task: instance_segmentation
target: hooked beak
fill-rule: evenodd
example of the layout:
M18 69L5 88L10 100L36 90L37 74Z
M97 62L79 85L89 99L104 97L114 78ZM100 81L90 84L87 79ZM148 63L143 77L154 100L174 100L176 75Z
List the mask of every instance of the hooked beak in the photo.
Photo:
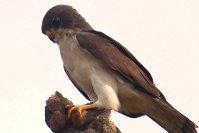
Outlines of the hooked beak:
M53 43L57 43L58 45L58 40L54 37L53 36L49 36L49 38Z
M52 37L49 37L50 40L54 43L55 43L55 41L54 37L50 36Z

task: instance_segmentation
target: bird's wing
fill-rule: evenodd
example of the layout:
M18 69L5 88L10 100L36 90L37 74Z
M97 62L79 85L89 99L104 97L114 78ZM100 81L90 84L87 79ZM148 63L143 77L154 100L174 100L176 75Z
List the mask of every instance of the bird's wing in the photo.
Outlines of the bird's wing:
M118 49L119 49L121 53L125 55L137 64L140 68L146 75L153 84L153 79L151 75L147 69L133 56L135 55L133 55L123 46L118 42L113 39L105 34L101 32L95 31L91 30L93 31L88 31L93 33L96 34L97 34L104 38L105 38L111 43Z
M64 70L67 75L71 81L79 91L86 99L90 101L90 99L87 94L83 91L81 90L83 90L76 82L69 73L65 67L64 66Z
M150 74L127 49L122 46L117 42L112 39L106 35L100 32L94 31L88 31L86 32L79 32L76 36L79 45L88 51L94 56L99 59L111 69L118 74L131 82L135 85L141 90L139 91L143 91L154 97L158 98L162 98L162 96L161 92L157 89L153 83L153 80L151 75Z

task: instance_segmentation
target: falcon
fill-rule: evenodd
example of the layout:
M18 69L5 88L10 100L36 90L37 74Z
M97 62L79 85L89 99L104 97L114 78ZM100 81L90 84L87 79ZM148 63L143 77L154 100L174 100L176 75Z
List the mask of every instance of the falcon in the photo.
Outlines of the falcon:
M58 5L48 10L44 17L42 24L42 33L48 36L51 41L58 44L65 71L72 82L77 88L87 99L91 101L89 104L73 106L71 106L68 112L69 119L73 110L78 110L81 119L81 111L97 108L102 108L114 110L132 118L136 118L145 115L149 117L170 133L196 133L197 126L190 120L175 109L167 102L164 96L155 85L152 77L148 70L124 47L120 43L103 33L98 31L95 31L75 9L68 5Z

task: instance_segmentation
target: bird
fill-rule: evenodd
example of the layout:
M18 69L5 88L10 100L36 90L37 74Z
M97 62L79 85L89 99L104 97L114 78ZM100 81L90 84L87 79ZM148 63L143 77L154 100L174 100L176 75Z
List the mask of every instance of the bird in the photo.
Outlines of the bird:
M43 34L45 34L52 42L57 44L59 48L65 72L71 81L81 93L86 98L91 102L83 105L78 105L70 107L68 113L69 118L73 110L78 110L80 119L82 110L88 110L98 108L103 108L113 110L132 118L137 118L146 115L158 124L168 132L171 133L197 133L196 129L197 125L175 109L172 105L168 103L165 97L156 86L150 73L135 57L134 55L118 42L102 32L94 30L78 12L71 5L56 5L47 11L43 18L41 29Z

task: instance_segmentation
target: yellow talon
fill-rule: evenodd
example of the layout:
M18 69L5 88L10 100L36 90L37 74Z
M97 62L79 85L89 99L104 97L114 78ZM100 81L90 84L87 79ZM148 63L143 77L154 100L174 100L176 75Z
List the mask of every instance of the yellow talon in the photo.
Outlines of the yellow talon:
M84 118L83 117L82 112L83 110L96 109L96 105L92 103L93 104L79 105L67 105L67 118L70 119L71 119L72 112L75 110L77 110L79 118L80 119Z

